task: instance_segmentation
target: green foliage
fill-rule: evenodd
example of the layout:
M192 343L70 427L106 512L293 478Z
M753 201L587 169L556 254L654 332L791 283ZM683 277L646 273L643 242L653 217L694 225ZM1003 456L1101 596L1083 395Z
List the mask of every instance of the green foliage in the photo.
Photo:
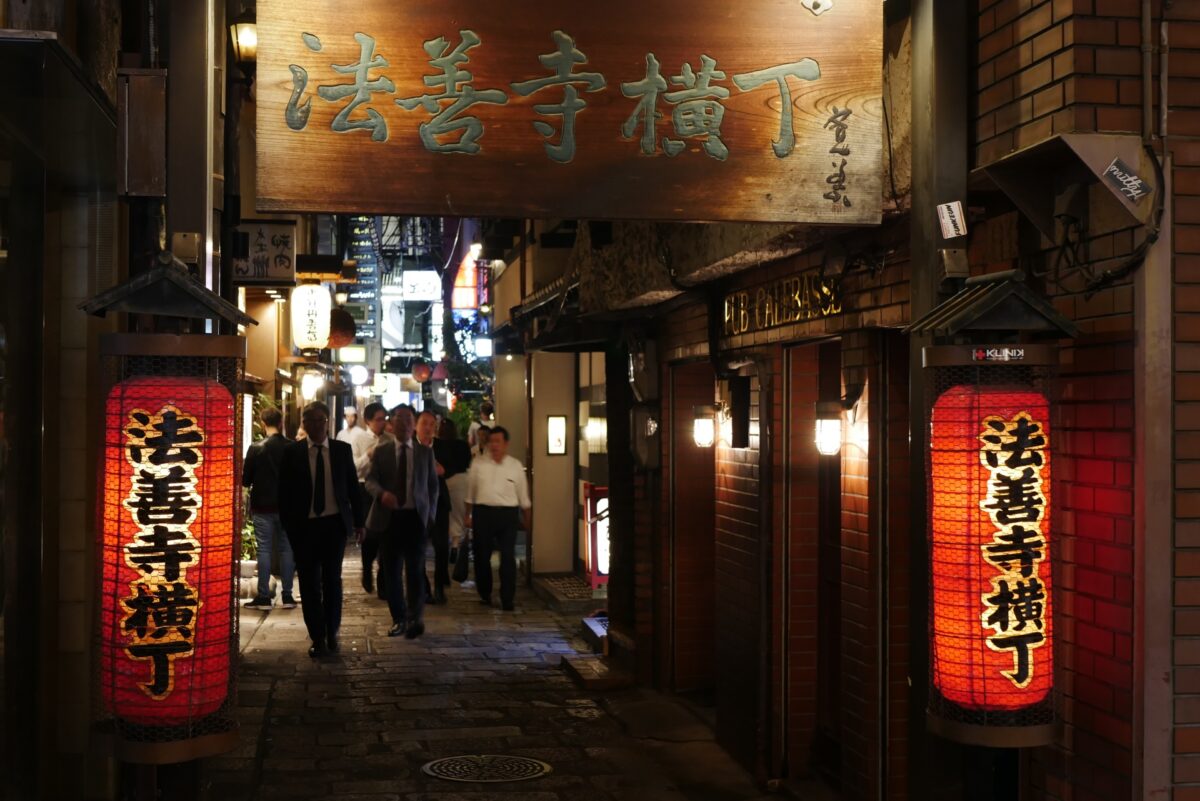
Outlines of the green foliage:
M241 532L240 552L242 560L253 560L257 558L257 545L252 521L249 508L249 495L248 491L243 491L243 526ZM265 432L261 419L262 412L269 407L276 406L274 399L264 393L258 393L255 397L252 406L253 417L251 439L253 443L265 438Z
M276 406L274 399L267 395L259 392L255 397L253 404L252 441L255 442L260 440L265 437L265 432L261 420L261 415L266 408Z
M478 411L481 400L477 398L461 399L449 416L457 428L460 439L465 440L471 423L478 417Z
M241 554L240 558L243 560L255 560L257 557L257 545L254 533L254 528L252 520L248 516L244 521L241 533Z

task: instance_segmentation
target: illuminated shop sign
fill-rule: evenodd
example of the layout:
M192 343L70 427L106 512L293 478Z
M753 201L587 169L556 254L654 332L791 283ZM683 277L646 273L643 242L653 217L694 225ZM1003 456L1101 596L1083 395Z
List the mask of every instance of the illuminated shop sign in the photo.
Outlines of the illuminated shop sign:
M943 393L933 407L930 444L933 685L946 699L967 710L1015 712L1042 702L1053 688L1053 645L1051 575L1051 437L1048 400L1040 393L1022 389L956 386Z
M231 660L235 480L235 411L231 394L223 385L203 378L131 378L116 385L107 398L103 501L101 687L106 708L121 719L142 724L175 725L214 713L227 698Z

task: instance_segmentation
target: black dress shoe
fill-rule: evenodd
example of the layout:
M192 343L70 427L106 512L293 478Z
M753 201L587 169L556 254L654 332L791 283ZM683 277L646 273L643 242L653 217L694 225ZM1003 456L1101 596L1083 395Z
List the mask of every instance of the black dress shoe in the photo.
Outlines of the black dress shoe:
M404 635L406 639L414 639L420 636L424 633L425 628L422 622L415 622L408 625Z
M405 635L406 629L406 624L402 622L400 623L395 623L390 629L388 633L388 637L396 637Z
M339 653L339 642L336 636L329 636L328 639L328 651L331 653Z
M314 644L308 650L309 657L318 658L326 655L326 650L324 646Z
M372 570L368 568L363 571L362 578L362 585L364 589L368 594L373 593L375 588L374 585Z
M447 597L445 593L444 589L440 588L436 592L434 598L434 603L437 605L445 605L447 602Z

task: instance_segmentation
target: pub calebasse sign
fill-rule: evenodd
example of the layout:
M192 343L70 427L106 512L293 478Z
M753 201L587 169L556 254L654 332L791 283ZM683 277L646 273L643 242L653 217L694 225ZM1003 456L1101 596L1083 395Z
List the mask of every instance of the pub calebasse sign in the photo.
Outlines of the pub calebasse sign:
M658 0L612 0L591 3L426 1L258 0L257 102L258 209L263 210L671 220L733 220L871 224L881 218L882 4L877 0Z

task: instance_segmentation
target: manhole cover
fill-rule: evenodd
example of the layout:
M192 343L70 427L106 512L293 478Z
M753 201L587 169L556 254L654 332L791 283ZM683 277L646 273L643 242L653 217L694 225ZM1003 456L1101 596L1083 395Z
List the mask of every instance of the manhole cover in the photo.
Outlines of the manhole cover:
M552 771L552 767L547 763L537 760L518 756L502 755L464 755L444 758L425 764L422 769L426 774L444 780L462 782L510 782L534 779L547 775Z

